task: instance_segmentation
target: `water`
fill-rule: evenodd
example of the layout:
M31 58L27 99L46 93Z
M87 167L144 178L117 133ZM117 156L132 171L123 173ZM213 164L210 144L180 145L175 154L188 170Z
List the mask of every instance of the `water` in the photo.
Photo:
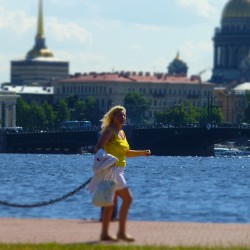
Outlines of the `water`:
M250 223L250 170L249 157L226 157L222 158L214 157L167 157L153 156L149 158L129 158L126 170L126 178L135 198L129 215L130 220L207 222L240 223ZM73 190L92 176L92 168L93 155L44 155L0 154L0 200L18 203L32 203L50 200L61 196ZM91 203L91 196L87 190L81 190L80 192L64 201L45 207L23 209L0 206L0 217L23 218L51 218L74 219L99 219L100 209L95 207Z

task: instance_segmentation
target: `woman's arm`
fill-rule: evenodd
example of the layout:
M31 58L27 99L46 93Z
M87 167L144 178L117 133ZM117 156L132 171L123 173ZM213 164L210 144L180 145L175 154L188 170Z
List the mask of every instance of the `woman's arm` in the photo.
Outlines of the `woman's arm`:
M97 152L100 148L104 148L104 144L105 146L106 144L114 139L114 136L111 130L109 129L108 129L104 131L98 141L95 147L95 152Z
M131 157L144 156L149 156L151 155L151 151L149 150L129 150L126 154L127 157Z

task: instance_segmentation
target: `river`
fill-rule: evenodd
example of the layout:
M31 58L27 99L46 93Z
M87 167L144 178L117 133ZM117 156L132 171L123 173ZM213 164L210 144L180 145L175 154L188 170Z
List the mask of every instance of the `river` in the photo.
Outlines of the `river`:
M129 220L135 220L193 222L250 223L250 170L249 157L182 157L152 156L148 157L130 158L127 161L126 176L127 182L132 191L134 199L129 215ZM1 178L0 187L0 200L25 204L47 201L61 196L73 190L92 176L92 169L93 155L89 154L78 155L0 154L0 174ZM33 208L16 208L4 206L0 206L0 217L17 218L47 218L70 219L98 219L100 215L100 209L91 205L91 195L84 189L65 200L48 206Z

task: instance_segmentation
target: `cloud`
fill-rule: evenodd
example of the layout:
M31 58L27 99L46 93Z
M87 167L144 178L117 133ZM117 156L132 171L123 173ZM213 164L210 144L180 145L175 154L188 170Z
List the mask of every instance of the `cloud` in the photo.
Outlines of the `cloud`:
M213 14L216 13L216 9L210 4L209 0L178 0L178 2L181 6L190 8L195 10L196 13L201 16L205 17L209 17Z
M0 29L9 29L13 31L17 34L22 34L26 32L28 30L34 27L34 26L36 22L35 18L29 17L22 11L17 11L15 12L11 11L7 11L2 7L0 5Z
M2 54L0 54L0 70L1 78L0 85L3 82L8 82L9 80L9 59L6 55Z
M72 71L71 69L71 73L79 72L98 71L106 71L104 70L111 71L112 69L112 63L110 59L104 55L95 53L89 53L79 52L77 53L69 51L65 51L61 50L63 51L54 51L58 58L71 62L70 63L70 68L74 70Z
M57 41L61 42L65 40L73 40L77 41L81 43L86 43L91 41L92 40L92 36L86 29L81 27L74 23L66 23L68 24L59 23L57 19L52 17L48 23L48 26L49 30Z

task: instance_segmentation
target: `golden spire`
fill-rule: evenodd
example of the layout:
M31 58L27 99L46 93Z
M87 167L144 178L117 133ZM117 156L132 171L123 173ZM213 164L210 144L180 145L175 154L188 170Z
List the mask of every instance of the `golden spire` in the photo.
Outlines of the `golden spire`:
M35 39L35 45L26 55L26 59L33 59L39 57L53 57L53 53L48 49L47 48L45 43L45 39L43 23L43 4L42 0L39 0L39 8L37 28L37 33Z
M42 0L40 0L39 7L39 14L38 18L37 31L37 37L42 38L44 38L44 34L43 19L43 4Z

